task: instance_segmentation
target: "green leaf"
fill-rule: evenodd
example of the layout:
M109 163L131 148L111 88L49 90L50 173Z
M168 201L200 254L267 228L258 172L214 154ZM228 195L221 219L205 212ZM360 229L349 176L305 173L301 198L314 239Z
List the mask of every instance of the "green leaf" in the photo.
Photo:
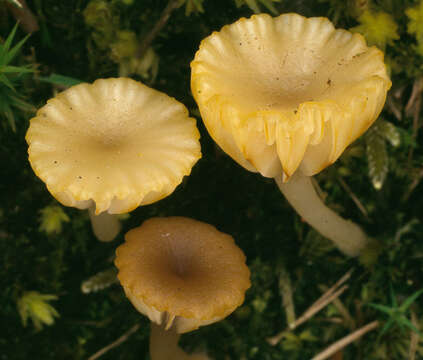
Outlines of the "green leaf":
M405 13L409 19L408 23L407 28L408 33L415 35L417 41L417 45L416 49L418 54L423 55L423 28L422 24L423 14L423 2L421 1L414 7L406 8Z
M368 165L368 173L373 185L376 190L380 190L382 187L387 175L388 171L388 163L389 159L387 153L385 140L380 136L375 129L371 128L367 133L365 138L366 146L366 150Z
M36 291L30 291L24 293L18 300L17 305L19 314L20 314L23 326L26 326L28 317L30 317L34 325L37 330L41 330L43 324L50 325L54 325L54 318L60 316L56 309L47 302L48 301L57 299L57 296L48 294L42 294Z
M279 13L274 6L272 2L279 2L282 0L258 0L274 15L278 15Z
M395 311L392 308L384 305L371 303L367 305L378 310L389 315L393 313Z
M41 294L40 293L39 298L44 301L57 300L58 298L58 296L49 294Z
M17 22L11 32L6 39L4 43L0 45L0 64L3 65L6 63L4 59L5 59L5 56L9 50L10 46L12 42L17 29L18 24Z
M409 297L401 304L400 308L399 308L401 312L405 312L419 296L423 293L423 289L421 289Z
M398 25L392 15L386 12L380 11L372 11L366 10L358 19L360 25L350 29L353 32L358 32L362 34L370 45L375 45L384 50L387 44L393 44L393 41L399 39L398 30Z
M44 232L49 235L60 234L62 230L63 224L70 221L68 215L66 214L61 206L51 205L52 206L47 206L40 210L40 223L39 230Z
M188 16L192 13L195 12L204 13L204 9L203 4L204 0L187 0L186 2L185 15Z
M391 123L387 121L379 119L375 124L376 130L380 136L381 136L393 146L396 147L400 145L401 139L400 133L396 127L396 126Z
M399 324L405 327L421 336L422 334L407 318L403 317L401 317L398 321Z
M254 13L259 14L261 12L257 3L256 0L244 0L245 2L250 8Z
M1 65L5 65L11 62L17 54L30 35L27 35L21 40L9 51L5 54L2 63L1 61Z
M390 293L391 297L392 307L396 309L397 307L398 309L398 304L396 300L396 298L392 285L392 283L390 283Z
M7 104L4 109L3 112L5 116L8 121L9 125L14 133L15 131L16 133L16 125L15 118L13 114L13 112Z
M8 36L4 43L0 45L0 66L2 66L6 65L11 62L30 35L26 36L22 39L11 49L10 48L16 32L18 24L16 24L9 35Z
M379 338L383 336L386 332L387 331L389 330L394 323L396 321L392 318L390 319L389 319L387 323L384 326L379 334Z
M6 66L0 67L0 73L26 73L33 72L33 69L27 68L28 67L24 67L12 66L8 65Z
M300 333L299 338L304 341L314 342L318 340L318 338L312 334L311 330L309 328L308 330L304 330L304 331Z
M83 81L78 79L61 75L52 73L50 76L46 77L37 77L40 81L62 86L69 87L82 83Z
M81 286L81 291L85 294L98 291L106 288L118 282L117 275L117 271L115 267L102 271L96 274L83 282Z
M10 95L9 98L10 104L19 109L23 111L30 112L35 112L36 110L36 108L31 104L14 95Z
M258 14L262 12L260 9L259 3L260 3L266 8L274 15L278 15L279 13L273 4L273 3L277 2L278 3L282 1L280 0L235 0L235 3L238 8L244 4L246 4L254 13Z
M422 335L419 331L410 321L407 317L406 313L408 309L414 302L423 292L423 289L419 290L409 297L399 306L398 305L394 291L391 282L390 284L390 294L392 305L393 306L389 307L384 305L371 303L369 306L378 310L388 315L388 320L382 329L379 335L379 339L386 331L388 331L391 326L395 325L401 329L407 328L412 331L416 332L417 334Z
M4 75L0 73L0 83L2 83L10 89L14 91L15 91L15 89L13 85L8 78Z
M27 309L27 304L23 301L18 301L17 305L19 314L21 318L23 326L26 327L29 314L28 307Z

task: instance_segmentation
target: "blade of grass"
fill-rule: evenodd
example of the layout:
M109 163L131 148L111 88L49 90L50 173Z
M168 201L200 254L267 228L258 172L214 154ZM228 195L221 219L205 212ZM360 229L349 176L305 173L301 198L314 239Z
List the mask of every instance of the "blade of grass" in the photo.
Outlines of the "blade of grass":
M13 104L14 107L19 108L19 109L24 111L35 112L36 108L31 104L21 99L16 96L10 96L10 103Z
M3 112L13 132L16 132L16 125L15 118L12 111L9 106L5 106L5 108Z
M401 312L405 312L419 296L423 293L423 289L421 289L406 299L401 305L399 309Z
M400 318L402 319L398 320L399 323L404 326L421 336L422 334L409 320L405 318Z
M14 66L7 65L7 66L0 67L0 73L26 73L33 72L33 69L28 68L24 67Z
M17 43L11 50L6 52L4 55L4 59L2 59L1 65L6 65L12 61L17 54L30 35L27 35Z
M14 91L16 91L13 85L8 78L4 75L0 73L0 83L2 83L10 89Z
M391 307L386 306L384 305L371 303L367 305L378 310L389 315L393 312L393 308Z
M38 77L38 80L56 85L64 86L66 87L70 87L81 83L84 81L70 77L59 75L54 73L47 77Z
M11 32L8 36L3 44L1 45L0 50L0 63L3 64L3 59L5 55L9 50L10 46L12 42L17 29L18 24L17 22Z
M272 0L260 0L261 3L274 15L278 15L278 12L272 2ZM279 2L281 1L277 1L273 0L273 2Z
M379 322L377 320L366 325L352 333L334 343L327 348L316 356L311 359L314 360L323 360L327 359L334 354L348 345L361 337L367 333L375 329L379 326Z

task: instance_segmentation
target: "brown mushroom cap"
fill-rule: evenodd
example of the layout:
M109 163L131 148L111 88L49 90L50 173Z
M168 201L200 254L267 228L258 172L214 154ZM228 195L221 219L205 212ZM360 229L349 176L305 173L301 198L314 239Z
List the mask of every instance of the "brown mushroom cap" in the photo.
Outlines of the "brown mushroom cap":
M126 242L117 249L115 263L119 270L118 277L128 297L137 309L158 324L167 322L169 328L173 324L177 332L186 332L219 320L233 312L244 301L244 293L250 286L250 272L245 263L245 257L242 251L236 246L232 237L217 230L214 226L185 217L170 217L168 218L153 218L146 221L139 227L128 232L125 237Z
M163 93L157 91L129 78L98 79L92 84L79 84L68 89L48 101L31 121L26 138L29 145L29 160L36 175L42 179L53 196L64 205L87 209L94 202L97 214L106 210L111 214L128 212L141 205L150 204L172 193L184 176L189 174L193 165L201 156L198 131L194 119L190 118L184 105Z

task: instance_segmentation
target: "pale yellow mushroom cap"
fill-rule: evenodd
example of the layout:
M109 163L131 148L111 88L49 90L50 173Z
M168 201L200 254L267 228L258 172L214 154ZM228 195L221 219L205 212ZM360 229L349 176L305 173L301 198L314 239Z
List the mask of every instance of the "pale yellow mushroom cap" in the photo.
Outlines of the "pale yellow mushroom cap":
M59 94L40 109L31 121L26 137L29 147L29 160L36 175L42 179L53 196L64 205L86 208L94 201L97 214L104 211L111 213L126 213L141 205L152 203L171 194L184 177L190 173L192 167L201 156L198 131L194 119L190 118L185 107L173 98L129 78L99 79L92 84L80 84L72 87Z
M306 18L297 14L284 14L275 18L262 13L247 19L243 18L204 39L191 65L192 71L191 83L193 96L197 102L204 122L210 134L223 150L242 166L251 171L257 171L268 177L275 177L283 171L287 180L299 167L307 175L314 175L336 160L348 145L363 133L376 119L383 107L391 82L387 75L382 52L373 46L369 48L361 35L338 29L325 17Z
M250 272L245 263L245 257L230 235L218 231L214 226L188 218L180 217L169 217L167 218L153 218L146 221L139 227L128 232L125 237L126 242L117 249L115 263L119 270L118 276L127 296L138 310L157 324L165 323L167 328L173 327L180 334L220 320L227 316L243 303L245 291L250 287Z

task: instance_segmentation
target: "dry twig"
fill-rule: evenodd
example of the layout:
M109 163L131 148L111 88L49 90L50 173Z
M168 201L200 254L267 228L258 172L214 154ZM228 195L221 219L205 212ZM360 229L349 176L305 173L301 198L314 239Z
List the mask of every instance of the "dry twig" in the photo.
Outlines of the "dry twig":
M162 13L158 21L151 30L146 36L140 44L137 50L136 54L136 58L141 59L147 50L150 46L152 42L157 35L166 24L168 21L172 12L181 5L179 0L170 0L165 8Z
M411 331L411 337L409 351L409 360L415 360L418 347L419 339L419 334L413 331ZM414 311L412 309L411 311L411 321L414 326L419 330L419 326L417 317Z
M343 180L341 176L339 176L337 177L339 182L344 189L349 195L357 207L368 221L369 220L368 213L366 209L355 194L353 192L347 183Z
M423 89L423 78L419 78L414 81L413 85L412 92L408 101L405 108L405 111L407 115L411 115L412 107L413 109Z
M317 300L293 323L289 324L288 328L278 334L267 339L268 343L274 346L280 342L284 337L287 332L291 331L308 320L312 317L318 312L325 307L335 299L339 297L348 287L347 285L342 285L351 277L352 270L350 270L342 277L330 288Z
M324 360L328 358L339 351L371 330L376 329L379 325L379 321L374 321L359 329L347 336L339 340L311 359L314 360Z
M343 322L352 330L354 330L356 326L355 321L348 310L339 298L335 298L333 301L333 305L334 305L341 315L343 319ZM323 285L318 287L322 292L328 290L327 286Z
M120 345L124 342L127 341L130 336L139 329L140 325L140 323L136 324L123 334L123 335L113 342L105 347L101 349L94 354L87 359L89 360L95 360L97 359L112 349Z
M423 178L423 167L414 178L409 187L407 191L404 195L402 199L403 202L406 202L414 190L419 184L420 182Z
M25 32L30 33L34 32L39 30L39 27L37 19L30 9L28 7L25 0L19 0L20 7L19 7L7 2L5 4L9 10L13 15Z
M394 115L397 120L401 121L402 119L402 115L400 110L398 106L394 101L391 96L388 96L387 99L386 103L388 108L393 115Z
M420 127L419 121L419 117L420 113L423 87L423 78L419 78L414 82L411 96L405 108L406 114L413 114L413 120L412 139L416 139L419 127ZM411 168L413 156L414 148L411 146L408 155L408 168Z

